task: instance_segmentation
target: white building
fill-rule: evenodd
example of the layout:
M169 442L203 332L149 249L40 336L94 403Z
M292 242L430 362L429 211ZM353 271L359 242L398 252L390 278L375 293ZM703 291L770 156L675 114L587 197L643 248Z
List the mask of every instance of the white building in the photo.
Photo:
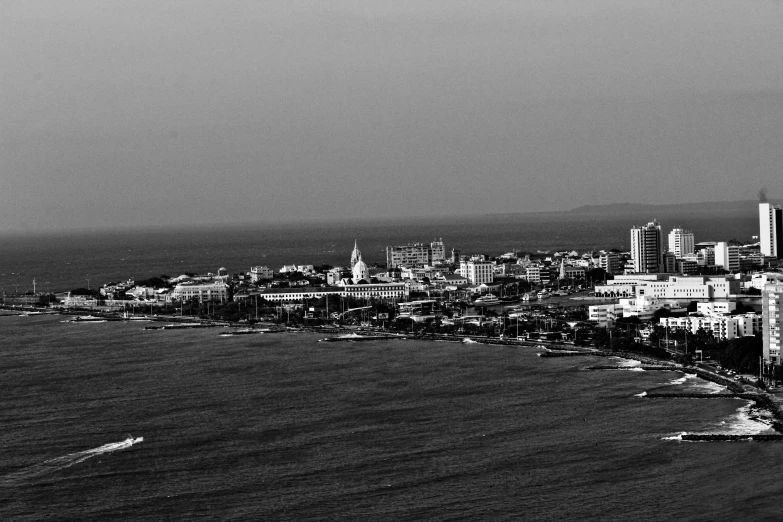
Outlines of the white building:
M676 258L680 258L685 255L694 253L694 236L691 231L680 228L673 228L669 234L668 239L668 251L674 254Z
M711 301L707 302L701 302L697 303L697 313L704 315L721 315L730 313L736 309L736 302L728 301Z
M464 261L460 263L459 274L466 278L471 285L479 285L485 283L491 283L495 280L493 276L494 272L492 263L488 262L474 261Z
M200 302L211 301L224 301L228 300L228 295L229 285L225 282L221 280L204 283L184 283L176 285L170 293L168 294L171 300L188 300L195 299Z
M642 282L636 286L636 295L667 299L725 299L739 292L740 286L740 281L732 278L724 277L690 276L672 276L666 281L648 281Z
M623 306L619 304L606 304L592 305L588 307L588 320L596 323L600 326L606 326L617 319L618 317L622 317Z
M776 283L783 284L783 273L756 273L751 276L751 280L745 284L746 288L754 288L762 291L766 285Z
M761 253L766 256L778 259L783 259L783 207L766 203L759 203L759 220L760 228L759 232L760 248Z
M537 283L541 283L541 267L537 265L530 265L526 267L525 274L525 278L528 282Z
M722 267L727 271L732 272L740 271L740 247L735 245L730 245L726 242L718 242L714 248L715 261L715 265Z
M267 289L260 293L264 299L275 302L300 303L307 299L317 299L329 295L335 295L343 297L362 298L372 298L384 300L394 300L407 298L409 293L405 283L391 283L389 284L363 284L355 285L351 284L340 287L300 288L279 288Z
M638 273L656 273L660 271L662 249L661 238L661 226L654 220L646 225L641 227L635 227L631 229L631 257L633 261L634 271Z
M255 266L250 268L250 276L251 282L256 283L260 281L269 280L273 279L274 275L273 270L265 266Z
M684 317L669 317L660 319L661 326L686 330L695 335L700 329L712 335L717 339L728 340L739 337L755 335L761 329L762 319L758 314L750 313L732 316L727 314L712 314L708 315L694 314Z
M638 317L642 321L648 321L653 318L655 312L660 309L666 309L678 311L684 311L678 301L671 301L642 296L633 298L622 299L616 304L607 304L593 305L588 307L588 317L590 321L595 321L601 326L605 326L619 317Z
M765 285L762 295L762 310L763 322L762 326L763 344L763 355L764 359L775 364L781 364L781 348L783 345L783 314L781 314L781 306L783 303L783 282Z

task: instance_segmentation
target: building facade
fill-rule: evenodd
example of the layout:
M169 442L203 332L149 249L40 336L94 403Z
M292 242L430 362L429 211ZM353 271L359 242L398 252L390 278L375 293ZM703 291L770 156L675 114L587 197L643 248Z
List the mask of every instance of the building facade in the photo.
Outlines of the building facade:
M459 273L468 280L471 285L477 285L485 283L491 283L495 280L493 276L494 272L492 263L488 262L474 261L462 261L460 265Z
M319 299L324 296L335 295L342 297L363 298L372 298L386 300L406 299L409 295L409 291L404 283L392 283L388 284L362 284L356 285L350 284L339 287L327 287L292 289L294 288L266 289L258 295L269 301L288 303L300 303L308 299Z
M256 283L263 281L269 280L273 279L274 275L274 271L266 266L255 266L250 268L250 276L251 282Z
M227 301L229 297L229 285L220 279L215 281L206 283L185 283L176 285L169 295L171 300L184 301L194 299L200 302L213 301Z
M631 229L631 257L633 261L634 271L638 273L656 273L660 271L662 249L661 238L661 226L655 221L653 221L642 227L635 227Z
M760 250L763 255L777 259L783 259L783 207L766 203L759 203L759 232Z
M620 261L620 257L618 253L612 252L602 252L598 259L598 266L609 274L614 274L619 271Z
M718 339L727 340L745 336L752 336L760 330L762 325L762 319L758 314L749 313L734 316L714 314L705 315L695 314L684 317L668 317L659 319L662 327L682 329L696 334L700 329Z
M718 242L714 248L715 258L715 265L721 267L725 270L731 272L735 272L740 270L740 247L735 245L730 245L726 242Z
M668 251L674 254L676 258L680 258L684 255L694 253L694 236L691 231L680 228L673 228L669 234L668 239Z
M391 269L403 266L411 267L414 266L431 265L432 253L429 245L421 243L413 243L413 244L397 246L389 246L386 248L387 260L387 268Z
M783 283L773 283L765 286L762 295L762 325L763 347L763 355L764 359L774 364L781 364L781 347L783 343L782 333L783 329L783 315L781 315L781 306L783 299Z

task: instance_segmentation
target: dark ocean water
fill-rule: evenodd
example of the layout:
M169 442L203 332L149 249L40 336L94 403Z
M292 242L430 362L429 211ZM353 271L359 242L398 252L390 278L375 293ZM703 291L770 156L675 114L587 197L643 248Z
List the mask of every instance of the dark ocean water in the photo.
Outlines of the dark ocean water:
M36 278L38 290L68 290L89 285L95 286L132 277L140 279L163 274L178 275L187 271L202 273L224 266L235 273L255 265L267 265L278 270L284 264L318 264L347 265L356 239L366 262L385 264L385 246L428 241L443 237L448 253L453 247L467 253L497 255L514 250L533 251L576 250L580 252L606 248L629 248L631 226L644 224L655 218L661 222L665 236L675 225L693 230L696 241L739 239L745 242L758 233L758 211L756 206L723 209L716 205L714 212L681 212L658 215L648 213L575 213L517 214L455 217L333 221L320 223L264 224L111 232L72 232L29 235L0 235L0 291L32 291L32 281Z
M737 412L745 403L737 400L653 400L636 397L642 391L704 389L709 387L675 372L583 371L584 366L607 360L595 358L541 359L535 349L411 341L360 343L321 343L311 334L278 334L221 338L216 330L144 331L142 323L61 323L62 316L0 317L0 520L164 520L175 519L308 520L780 520L778 477L783 458L779 443L688 443L663 439L683 431L722 431L754 427ZM130 434L144 441L110 453L105 445L124 441Z

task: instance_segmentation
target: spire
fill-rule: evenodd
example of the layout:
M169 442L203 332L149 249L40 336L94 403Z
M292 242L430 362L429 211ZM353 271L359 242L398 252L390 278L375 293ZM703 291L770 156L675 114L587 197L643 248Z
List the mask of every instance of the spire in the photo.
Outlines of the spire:
M361 260L361 253L358 248L358 243L356 239L355 241L355 246L352 252L350 261L351 269L356 265L359 260Z

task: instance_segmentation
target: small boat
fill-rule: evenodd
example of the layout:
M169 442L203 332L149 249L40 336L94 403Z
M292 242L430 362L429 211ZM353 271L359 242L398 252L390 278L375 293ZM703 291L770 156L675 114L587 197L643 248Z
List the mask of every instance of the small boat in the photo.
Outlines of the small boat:
M482 296L478 298L473 302L474 306L491 306L501 304L501 301L493 294L489 293Z

